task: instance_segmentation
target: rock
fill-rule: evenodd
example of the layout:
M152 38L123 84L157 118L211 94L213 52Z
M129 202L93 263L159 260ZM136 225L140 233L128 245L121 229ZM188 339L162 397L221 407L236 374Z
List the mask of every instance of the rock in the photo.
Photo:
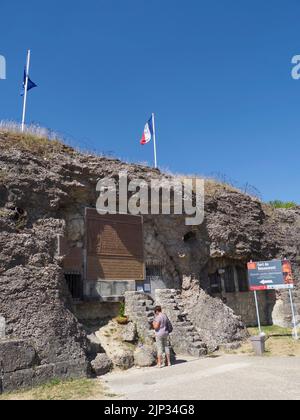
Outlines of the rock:
M96 358L91 362L92 369L94 373L98 376L102 376L106 374L111 370L113 365L111 360L109 359L107 355L103 353L104 354L98 354Z
M135 342L137 338L137 333L136 326L133 322L129 322L124 328L122 332L122 340L125 342L133 343Z
M134 356L133 351L129 350L121 349L117 350L117 348L114 354L112 361L115 366L123 370L127 370L133 367L134 365Z
M142 367L149 367L153 366L156 362L156 352L154 348L150 346L142 346L137 349L134 353L134 362L135 366Z
M182 297L187 311L192 322L203 342L206 343L209 349L216 348L221 345L242 342L249 336L244 324L241 321L240 317L236 316L234 312L219 299L212 298L204 291L200 289L199 282L195 279L185 277L183 282L184 284L184 289L182 293Z
M5 318L0 315L0 340L3 339L5 339L6 335L6 323Z

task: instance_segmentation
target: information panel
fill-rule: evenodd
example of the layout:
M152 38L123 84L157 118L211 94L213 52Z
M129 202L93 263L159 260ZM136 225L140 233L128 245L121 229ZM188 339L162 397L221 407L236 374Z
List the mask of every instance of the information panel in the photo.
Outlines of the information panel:
M283 261L279 260L272 260L274 261L256 262L252 262L248 263L248 270L249 286L251 291L266 290L291 289L295 288L294 287L294 281L292 271L292 267L290 262L286 260Z
M86 209L86 246L87 250L86 269L86 277L88 281L109 280L120 280L124 281L131 280L144 280L145 275L144 256L143 221L142 217L129 215L110 215L100 216L95 209Z

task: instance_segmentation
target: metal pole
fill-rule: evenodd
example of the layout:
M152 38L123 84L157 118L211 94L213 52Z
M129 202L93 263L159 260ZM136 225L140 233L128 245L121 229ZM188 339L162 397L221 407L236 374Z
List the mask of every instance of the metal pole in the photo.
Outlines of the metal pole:
M23 112L22 117L22 122L21 129L22 133L24 132L25 124L26 112L27 98L28 82L29 76L30 60L31 52L32 51L28 50L27 57L26 70L26 74L24 90Z
M155 115L153 112L152 116L153 126L153 132L154 148L154 158L155 164L155 168L156 170L158 166L157 163L157 153L156 140L156 136L155 119Z
M293 322L295 334L294 336L295 340L298 340L299 338L297 330L297 325L295 313L294 307L292 294L292 290L290 288L289 290L290 301L292 312Z
M258 292L254 291L255 300L256 308L258 323L260 335L262 334L261 324L259 310L257 295L257 293Z

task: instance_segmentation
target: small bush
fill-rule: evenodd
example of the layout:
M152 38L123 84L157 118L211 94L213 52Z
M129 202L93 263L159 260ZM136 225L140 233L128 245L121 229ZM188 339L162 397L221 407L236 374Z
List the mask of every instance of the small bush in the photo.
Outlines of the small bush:
M117 323L121 325L126 325L128 322L128 318L125 313L125 303L121 303L120 306L119 310L119 314L117 318L116 319Z
M125 312L125 303L121 303L120 305L119 312L119 316L120 318L124 318L126 317Z
M278 208L287 209L294 208L298 206L297 203L293 202L286 202L279 200L273 200L275 201L270 201L269 204L274 208Z

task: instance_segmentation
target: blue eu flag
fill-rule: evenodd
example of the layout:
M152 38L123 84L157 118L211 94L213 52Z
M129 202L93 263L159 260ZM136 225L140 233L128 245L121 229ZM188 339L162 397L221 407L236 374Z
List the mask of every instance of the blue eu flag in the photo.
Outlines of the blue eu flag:
M28 77L28 81L27 92L32 89L38 86ZM24 70L23 88L22 96L24 95L26 82L26 70Z

